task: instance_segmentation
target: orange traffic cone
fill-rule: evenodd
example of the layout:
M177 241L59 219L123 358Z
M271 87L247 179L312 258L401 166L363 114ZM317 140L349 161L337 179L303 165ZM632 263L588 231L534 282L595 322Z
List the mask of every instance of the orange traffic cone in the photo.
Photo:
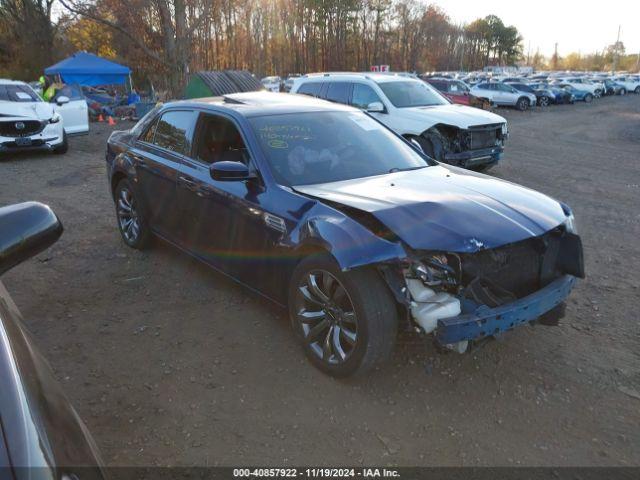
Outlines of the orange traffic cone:
M108 116L108 123L111 127L112 126L116 125L116 123L113 118L112 116Z
M98 119L97 121L100 122L104 122L104 119L102 114L99 114Z

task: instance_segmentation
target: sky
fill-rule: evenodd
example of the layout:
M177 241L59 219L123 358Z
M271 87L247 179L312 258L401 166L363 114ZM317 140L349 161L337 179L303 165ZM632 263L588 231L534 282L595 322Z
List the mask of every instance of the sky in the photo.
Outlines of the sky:
M558 42L558 52L561 57L575 51L584 54L600 51L616 41L618 26L621 26L620 40L624 43L627 53L640 53L640 0L581 0L538 0L531 2L519 0L434 0L430 2L440 6L449 16L451 20L457 23L469 23L478 18L493 14L501 18L505 24L515 26L524 38L524 54L527 55L530 46L532 56L539 47L540 53L546 56L553 55L554 43Z

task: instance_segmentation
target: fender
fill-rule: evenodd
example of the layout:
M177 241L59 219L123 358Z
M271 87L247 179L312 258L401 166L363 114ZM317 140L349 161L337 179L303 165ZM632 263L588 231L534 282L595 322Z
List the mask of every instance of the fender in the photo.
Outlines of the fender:
M342 270L347 270L367 265L406 258L408 255L400 241L392 242L378 236L356 221L349 218L340 212L317 202L308 212L305 219L283 239L283 243L290 245L296 251L301 252L311 247L324 249L332 255Z

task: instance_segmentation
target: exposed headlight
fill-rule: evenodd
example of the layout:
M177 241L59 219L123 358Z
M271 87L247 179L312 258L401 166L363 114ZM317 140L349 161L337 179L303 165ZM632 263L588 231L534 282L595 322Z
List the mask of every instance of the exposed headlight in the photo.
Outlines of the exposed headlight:
M503 136L508 134L508 128L506 123L504 123L501 128Z
M53 115L49 121L49 123L53 124L57 123L61 120L61 116L56 112L55 111Z
M439 254L425 258L418 262L413 263L411 267L411 275L418 278L426 285L431 286L452 287L458 284L459 268L459 264L457 269L451 265L446 255ZM456 258L458 264L460 260Z

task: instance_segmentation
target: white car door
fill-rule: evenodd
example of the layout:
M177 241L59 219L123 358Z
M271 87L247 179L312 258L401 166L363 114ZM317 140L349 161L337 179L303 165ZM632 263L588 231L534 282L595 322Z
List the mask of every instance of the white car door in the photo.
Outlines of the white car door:
M84 133L89 131L89 125L88 106L80 88L75 85L66 85L57 92L51 103L55 103L54 108L62 117L65 132L68 134ZM66 103L59 103L57 100L61 97L66 97L70 100Z

